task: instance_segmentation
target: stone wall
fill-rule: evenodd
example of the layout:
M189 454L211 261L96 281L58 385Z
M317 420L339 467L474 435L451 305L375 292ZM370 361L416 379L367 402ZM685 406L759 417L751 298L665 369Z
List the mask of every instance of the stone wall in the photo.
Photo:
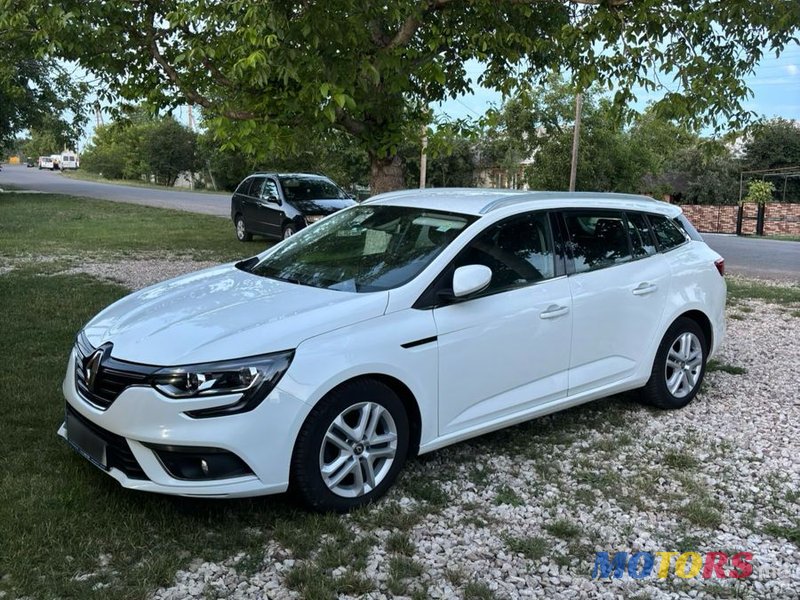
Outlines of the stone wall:
M735 234L737 230L737 222L739 210L738 205L681 205L684 213L699 231L711 233L724 233ZM800 236L800 203L767 203L763 209L763 235L787 235ZM753 235L757 233L757 227L759 208L757 204L751 203L745 203L742 208L742 222L741 233L745 235Z

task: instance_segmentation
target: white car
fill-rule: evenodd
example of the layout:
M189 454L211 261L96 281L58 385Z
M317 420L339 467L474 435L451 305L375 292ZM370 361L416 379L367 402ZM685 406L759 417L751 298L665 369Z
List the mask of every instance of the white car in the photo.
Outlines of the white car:
M65 377L66 419L59 432L80 453L128 488L186 496L237 497L283 492L292 487L312 509L344 511L379 498L393 482L406 459L481 434L622 391L641 388L644 399L662 408L680 408L698 393L706 363L724 338L725 265L675 207L643 196L463 189L409 191L386 194L329 216L253 258L180 277L131 294L102 311L80 331Z

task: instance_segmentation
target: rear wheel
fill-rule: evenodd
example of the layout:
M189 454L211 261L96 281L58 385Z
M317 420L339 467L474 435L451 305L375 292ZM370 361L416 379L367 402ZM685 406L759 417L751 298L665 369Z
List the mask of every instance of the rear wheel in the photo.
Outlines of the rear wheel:
M235 226L236 236L239 241L243 242L252 241L252 235L246 229L244 220L241 215L237 215L235 219Z
M292 487L305 504L314 510L344 512L369 503L381 497L395 480L406 459L409 440L409 425L404 406L395 393L381 382L373 380L363 380L347 383L333 391L312 410L298 435L292 461Z
M704 378L707 356L707 343L704 333L695 321L682 317L675 321L666 333L659 346L649 380L641 392L642 398L647 402L662 409L671 409L682 408L691 402L698 392Z

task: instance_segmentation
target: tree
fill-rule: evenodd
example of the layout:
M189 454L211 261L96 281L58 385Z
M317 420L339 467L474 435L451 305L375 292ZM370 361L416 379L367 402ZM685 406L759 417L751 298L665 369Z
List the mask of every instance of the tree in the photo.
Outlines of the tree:
M112 0L104 2L30 0L24 3L4 0L0 27L16 27L45 38L64 58L75 59L105 82L105 94L136 102L143 98L159 108L191 103L202 107L206 123L230 145L251 153L297 149L297 137L336 129L346 133L369 157L373 192L403 185L403 172L396 153L403 140L425 123L428 105L472 88L464 63L475 58L486 66L479 82L508 94L520 81L535 81L552 72L568 72L581 90L594 81L616 87L615 104L628 105L638 84L649 91L670 89L654 107L660 113L696 124L709 119L737 123L748 116L741 103L748 92L744 79L767 50L777 53L794 41L800 22L800 3L780 0L710 2L703 0L396 0L381 3L350 0L279 0L259 3L215 0Z
M774 169L790 167L800 167L800 123L778 118L754 124L747 133L747 140L744 147L744 162L747 170L755 170ZM783 178L779 177L773 178L776 183L773 196L775 200L781 200L785 197L789 201L800 201L800 177Z
M726 146L718 141L698 140L697 142L678 151L666 165L660 179L663 183L665 191L673 195L678 202L690 204L736 204L738 200L740 164L731 156Z
M191 171L196 168L196 154L197 136L171 117L156 117L143 108L136 108L124 117L97 129L91 144L85 150L82 159L82 167L88 171L100 174L109 179L153 180L160 185L173 186L180 172Z
M752 202L760 204L764 204L771 201L775 187L773 183L761 180L752 180L748 182L748 192L743 201Z
M56 147L49 149L48 154L61 149L63 145L72 146L79 137L85 118L85 100L88 89L87 83L75 81L65 66L44 53L46 46L21 27L23 18L16 3L0 0L0 55L3 59L0 63L0 149L13 144L16 136L30 129L37 129L55 137Z

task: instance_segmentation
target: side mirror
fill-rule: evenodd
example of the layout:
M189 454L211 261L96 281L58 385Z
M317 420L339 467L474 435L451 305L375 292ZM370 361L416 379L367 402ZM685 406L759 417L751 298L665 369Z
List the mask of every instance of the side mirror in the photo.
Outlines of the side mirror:
M266 202L275 204L280 205L282 204L281 200L276 196L275 195L271 195L266 198Z
M454 297L461 298L482 290L486 288L491 281L492 276L492 272L489 267L482 265L466 265L456 269L453 276L453 284L452 288Z

